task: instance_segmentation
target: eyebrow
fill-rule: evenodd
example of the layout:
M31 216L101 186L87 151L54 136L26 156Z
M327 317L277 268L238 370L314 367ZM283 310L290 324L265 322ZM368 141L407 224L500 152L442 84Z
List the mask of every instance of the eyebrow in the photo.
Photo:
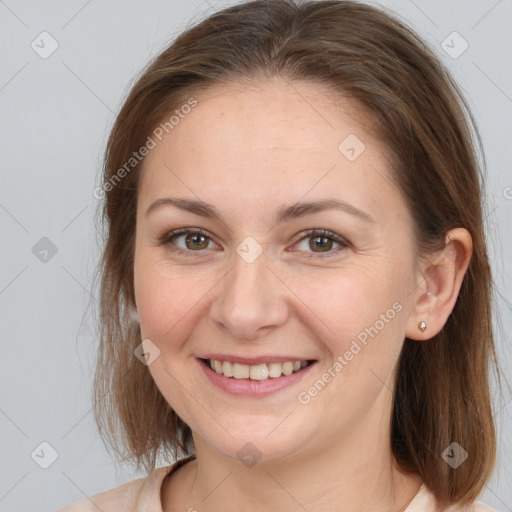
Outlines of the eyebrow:
M275 216L275 223L287 222L311 214L332 209L342 211L349 214L371 223L375 223L375 220L367 213L339 199L328 198L316 201L306 202L298 202L288 206L284 206L278 209ZM165 206L173 206L206 218L213 218L225 223L219 211L212 205L199 200L184 198L163 197L156 200L147 208L145 215L147 217L151 213Z

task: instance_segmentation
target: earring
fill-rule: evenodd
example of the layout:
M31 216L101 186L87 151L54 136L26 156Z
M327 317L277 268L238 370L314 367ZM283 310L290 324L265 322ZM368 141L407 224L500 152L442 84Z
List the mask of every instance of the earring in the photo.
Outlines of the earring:
M427 326L426 322L424 321L420 321L418 324L418 329L422 332L424 332L426 330Z

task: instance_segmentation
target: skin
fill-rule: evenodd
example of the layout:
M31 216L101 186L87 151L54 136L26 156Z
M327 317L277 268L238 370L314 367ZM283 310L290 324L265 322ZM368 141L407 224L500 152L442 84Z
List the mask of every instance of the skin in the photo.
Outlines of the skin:
M471 236L462 228L451 230L445 251L419 261L414 252L411 215L393 183L381 143L367 129L363 112L352 100L338 98L316 84L273 79L242 88L234 85L211 88L198 97L198 105L147 155L139 188L135 256L135 295L142 336L156 345L161 354L148 368L163 396L192 430L197 457L165 480L161 495L164 512L194 508L198 511L283 510L403 511L417 493L422 479L399 471L391 454L389 424L392 408L393 375L404 338L429 339L441 330L454 306L472 251ZM248 356L294 354L297 360L317 359L309 375L297 384L262 399L231 397L209 383L195 358L207 352ZM373 325L396 301L403 307L307 405L296 399L326 372L365 328ZM342 211L327 210L275 225L272 215L283 204L337 197L368 213L375 222L367 222ZM224 218L224 223L167 205L146 216L145 212L153 200L168 196L200 199L215 206ZM211 236L197 250L185 234L166 246L158 244L158 238L180 227L203 228ZM302 234L312 228L331 230L351 243L346 249L333 241L324 249L315 245L316 236ZM355 161L349 161L337 147L350 134L355 134L367 147ZM249 264L235 250L248 235L254 238L264 251ZM253 467L245 467L236 454L248 441L257 447L262 457ZM423 334L417 327L422 319L429 325ZM171 251L172 246L189 252L185 255Z

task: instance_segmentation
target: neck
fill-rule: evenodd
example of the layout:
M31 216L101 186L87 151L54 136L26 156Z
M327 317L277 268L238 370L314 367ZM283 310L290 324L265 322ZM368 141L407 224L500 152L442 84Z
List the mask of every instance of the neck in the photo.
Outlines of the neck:
M362 510L374 512L403 512L421 487L421 479L416 475L406 475L398 470L389 447L389 432L378 431L372 422L367 422L358 432L353 429L345 436L338 434L337 439L321 443L327 447L322 451L316 446L311 450L304 450L292 457L257 463L250 468L212 449L205 440L195 436L196 460L185 465L179 486L174 485L167 493L181 493L180 497L171 495L166 503L180 503L176 510L195 510L205 512L239 510L249 508L254 511L306 510L310 512L333 510L345 512L358 512ZM163 512L169 512L175 508L165 508Z

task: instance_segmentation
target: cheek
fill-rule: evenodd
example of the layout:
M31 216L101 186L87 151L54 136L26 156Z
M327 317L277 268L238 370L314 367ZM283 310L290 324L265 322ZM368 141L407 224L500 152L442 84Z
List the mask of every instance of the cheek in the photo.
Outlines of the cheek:
M177 335L194 317L195 311L200 307L201 295L198 291L200 284L204 285L204 281L200 282L193 279L176 277L163 279L148 275L140 286L137 300L142 337L154 339L155 341L169 343L171 339L176 339Z
M208 278L203 272L196 272L186 271L184 267L176 266L171 266L157 258L148 251L140 250L135 257L134 277L135 293L142 337L151 339L160 344L172 338L189 323L194 314L201 306L201 301L205 296L209 288L206 283Z
M370 323L374 323L384 304L386 310L393 303L391 291L383 273L368 267L352 265L327 274L321 279L307 278L301 286L301 297L306 304L324 325L328 333L324 341L330 340L333 348L342 349L350 340L354 336Z
M324 369L339 376L329 392L334 394L330 398L341 403L354 393L363 393L369 397L373 396L389 376L403 343L405 320L405 310L400 292L400 281L392 278L397 272L392 270L392 266L382 264L377 267L365 268L354 266L341 270L339 279L328 279L313 286L311 281L307 287L309 300L313 310L330 329L323 329L324 334L319 341L327 350L329 358ZM340 399L340 385L345 391Z
M275 289L265 290L262 294L277 294L290 305L287 323L299 322L311 330L312 337L325 349L335 356L344 353L359 334L379 320L379 315L389 310L396 301L400 300L400 282L397 278L400 272L384 258L372 256L365 261L343 261L338 268L304 268L299 272L286 268L274 269L288 286L284 288L277 284ZM213 301L218 299L216 285L225 273L203 266L171 265L160 256L142 249L135 256L135 294L143 339L148 338L171 351L179 348L194 329L206 328L206 317ZM386 332L391 331L386 324Z

